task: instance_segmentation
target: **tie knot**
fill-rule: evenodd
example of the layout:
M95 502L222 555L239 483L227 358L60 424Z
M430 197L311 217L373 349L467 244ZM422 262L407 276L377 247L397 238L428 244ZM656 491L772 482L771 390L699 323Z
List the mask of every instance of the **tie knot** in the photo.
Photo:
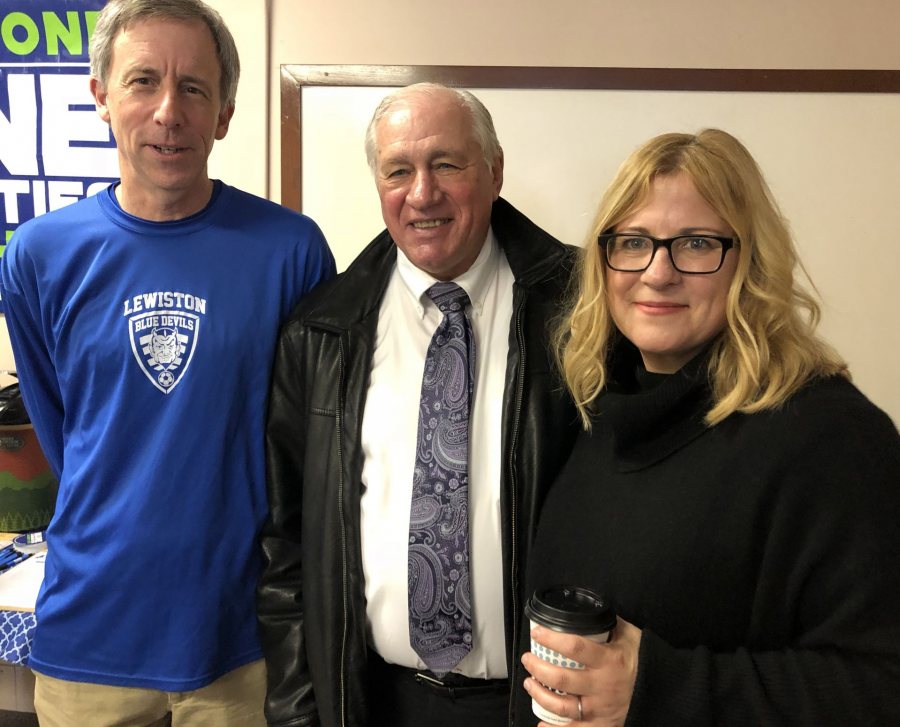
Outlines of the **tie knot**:
M441 312L445 314L453 312L464 312L465 308L469 303L469 299L467 294L461 287L454 283L450 282L442 282L435 284L428 289L426 293L438 307Z

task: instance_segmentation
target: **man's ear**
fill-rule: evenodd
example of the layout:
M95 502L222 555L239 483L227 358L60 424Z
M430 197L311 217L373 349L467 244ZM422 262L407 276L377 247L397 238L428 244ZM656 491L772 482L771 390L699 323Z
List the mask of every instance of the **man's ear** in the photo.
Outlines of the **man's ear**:
M501 148L494 164L491 169L493 177L494 201L499 197L503 182L504 157L502 148Z
M108 94L104 86L95 78L90 77L90 91L95 100L98 115L108 124L110 123L110 116L107 101Z
M234 114L235 106L233 105L223 106L219 113L215 137L216 140L220 140L224 138L227 133L231 119Z

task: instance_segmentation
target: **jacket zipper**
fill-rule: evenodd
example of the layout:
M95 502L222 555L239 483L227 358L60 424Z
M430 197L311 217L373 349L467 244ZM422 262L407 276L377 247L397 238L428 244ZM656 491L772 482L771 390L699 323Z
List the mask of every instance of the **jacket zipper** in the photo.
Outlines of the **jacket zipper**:
M515 646L518 636L519 611L517 595L517 570L518 566L517 547L517 486L515 464L515 455L519 434L524 387L526 356L522 319L525 302L523 292L523 299L516 311L516 339L519 349L520 359L517 379L516 406L508 461L510 485L511 526L510 530L511 548L511 568L510 573L511 585L512 623L513 627L511 647ZM511 672L508 677L512 680L516 665L516 656L514 653L509 661ZM508 710L508 722L512 725L513 707L514 700L510 699Z
M336 407L337 451L339 463L338 508L340 525L342 561L343 628L341 652L341 664L339 684L340 694L341 726L346 725L346 653L349 627L348 604L348 576L346 534L346 519L344 507L344 459L342 434L343 428L343 401L339 400ZM344 344L343 337L339 337L339 351L338 362L339 376L338 397L344 397Z

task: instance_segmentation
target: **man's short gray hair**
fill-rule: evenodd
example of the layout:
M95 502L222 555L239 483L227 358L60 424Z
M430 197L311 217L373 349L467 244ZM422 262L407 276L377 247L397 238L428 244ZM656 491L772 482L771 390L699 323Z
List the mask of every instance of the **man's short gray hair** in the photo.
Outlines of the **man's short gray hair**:
M234 106L240 71L239 57L233 37L218 12L200 0L109 0L100 13L90 43L90 74L106 89L112 58L113 44L120 31L136 22L152 18L157 18L204 22L210 30L215 44L220 68L220 94L223 107Z
M500 159L502 152L490 113L481 101L469 91L450 87L435 83L425 82L404 87L386 96L378 105L367 128L365 140L366 157L371 170L375 172L377 157L376 130L381 120L399 103L418 95L436 95L449 93L455 96L460 106L468 110L471 119L473 136L479 145L487 165L492 168Z

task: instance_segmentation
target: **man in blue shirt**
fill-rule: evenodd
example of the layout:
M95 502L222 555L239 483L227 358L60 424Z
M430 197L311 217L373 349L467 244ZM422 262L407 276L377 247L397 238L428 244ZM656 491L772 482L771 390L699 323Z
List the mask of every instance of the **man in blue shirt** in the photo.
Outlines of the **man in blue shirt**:
M257 636L254 592L261 564L256 542L267 508L264 476L263 427L274 348L280 324L301 296L335 271L333 258L318 227L308 218L207 177L207 160L215 140L225 137L233 111L240 64L233 38L216 12L199 0L111 0L99 16L91 44L91 88L100 115L110 126L117 143L121 181L94 196L21 225L9 245L2 266L3 299L25 402L46 455L61 482L55 515L49 527L46 575L37 603L37 627L30 664L37 675L35 706L43 726L151 724L171 713L173 725L264 725L265 669Z

